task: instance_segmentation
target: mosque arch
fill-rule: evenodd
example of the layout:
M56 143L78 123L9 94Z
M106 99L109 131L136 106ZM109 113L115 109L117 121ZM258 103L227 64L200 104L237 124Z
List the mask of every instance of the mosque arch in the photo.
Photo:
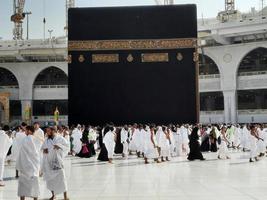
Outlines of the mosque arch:
M257 47L247 53L241 60L238 67L237 71L237 75L239 76L246 75L249 73L253 73L257 72L261 73L266 71L267 74L267 48L261 47Z
M33 84L34 86L41 85L67 85L68 83L68 77L66 73L61 69L57 67L53 66L46 68L39 72L35 79Z
M199 75L219 75L220 73L218 66L213 59L208 56L204 54L200 54L199 57Z
M9 70L5 68L1 67L0 68L0 86L19 86L18 80L14 74Z

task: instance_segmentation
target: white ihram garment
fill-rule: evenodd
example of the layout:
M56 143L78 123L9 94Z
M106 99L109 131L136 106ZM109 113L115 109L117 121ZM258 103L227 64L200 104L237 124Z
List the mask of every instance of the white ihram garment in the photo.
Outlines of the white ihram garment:
M27 135L23 140L21 144L20 150L16 162L16 168L19 172L20 174L18 182L18 196L23 197L21 196L28 197L38 197L40 192L39 186L39 182L40 160L40 155L38 151L35 146L34 139L32 135Z
M155 159L159 157L157 149L152 142L151 138L151 134L152 134L149 128L146 132L144 139L144 154L146 158L151 159Z
M11 160L16 161L17 157L18 157L21 145L23 140L26 136L25 132L21 131L20 132L16 132L15 137L13 141L11 152Z
M121 143L123 144L123 154L126 156L128 156L129 145L128 140L129 140L128 135L128 131L123 128L121 131L120 135L121 139Z
M3 180L4 168L5 160L9 149L12 143L12 139L5 133L5 131L0 130L0 185Z
M81 151L82 147L82 141L81 143L82 133L79 129L75 128L72 133L71 137L73 138L72 145L73 143L73 147L72 151L73 150L75 154L77 154Z
M108 159L113 158L115 145L115 133L112 131L108 131L105 135L103 139L103 143L104 143L108 153L108 158L110 158Z
M44 143L42 147L42 150L48 149L48 154L44 154L43 157L43 167L44 179L46 183L48 190L53 191L55 195L63 193L67 191L67 185L65 172L64 167L64 157L67 155L68 151L68 143L65 139L65 138L59 135L55 135L53 139L51 138L47 138ZM53 145L57 145L60 149L55 149Z
M161 127L160 126L156 134L158 139L158 145L160 148L160 153L161 155L159 156L163 157L167 157L170 156L170 145L169 141L166 136L164 132L163 132Z

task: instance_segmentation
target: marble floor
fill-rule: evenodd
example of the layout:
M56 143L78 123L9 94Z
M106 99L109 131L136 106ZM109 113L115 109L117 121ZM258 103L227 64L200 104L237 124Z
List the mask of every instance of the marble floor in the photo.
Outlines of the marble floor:
M132 156L127 160L123 160L117 155L113 164L110 164L97 162L95 158L85 159L70 157L66 158L66 173L68 178L69 194L71 200L103 200L107 199L112 200L196 200L267 200L267 158L263 158L259 162L249 163L247 153L243 153L231 152L231 160L217 160L217 155L213 153L204 154L208 161L198 161L188 162L185 157L174 158L169 162L157 164L153 163L145 165L141 159L137 159L136 156ZM6 186L0 189L0 200L13 200L18 199L16 195L17 189L17 181L14 177L14 164L6 165L5 176L5 182ZM45 187L43 180L41 178L41 194L40 199L48 199L50 194ZM64 199L61 195L56 199Z

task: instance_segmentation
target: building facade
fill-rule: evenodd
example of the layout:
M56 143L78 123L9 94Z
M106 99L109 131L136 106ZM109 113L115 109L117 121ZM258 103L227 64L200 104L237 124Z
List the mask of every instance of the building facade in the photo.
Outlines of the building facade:
M205 123L230 123L267 122L267 8L258 13L253 10L249 13L242 14L237 12L226 19L219 16L215 19L203 19L198 21L199 33L199 56L200 60L199 71L200 109L200 122ZM54 119L53 113L57 107L60 113L60 122L67 125L68 101L68 92L67 41L66 37L44 40L8 41L0 40L0 119L1 123L8 123L15 125L22 121L40 121L46 124L52 123Z

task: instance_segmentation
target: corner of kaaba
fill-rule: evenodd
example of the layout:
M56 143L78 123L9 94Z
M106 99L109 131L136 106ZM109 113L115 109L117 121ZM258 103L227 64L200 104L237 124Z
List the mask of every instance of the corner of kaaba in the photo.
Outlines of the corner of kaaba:
M197 22L196 5L153 6L121 7L95 8L69 8L68 42L69 98L69 124L75 124L80 123L96 125L102 125L111 121L117 125L137 123L153 123L157 124L182 123L197 123L199 112L198 83Z

